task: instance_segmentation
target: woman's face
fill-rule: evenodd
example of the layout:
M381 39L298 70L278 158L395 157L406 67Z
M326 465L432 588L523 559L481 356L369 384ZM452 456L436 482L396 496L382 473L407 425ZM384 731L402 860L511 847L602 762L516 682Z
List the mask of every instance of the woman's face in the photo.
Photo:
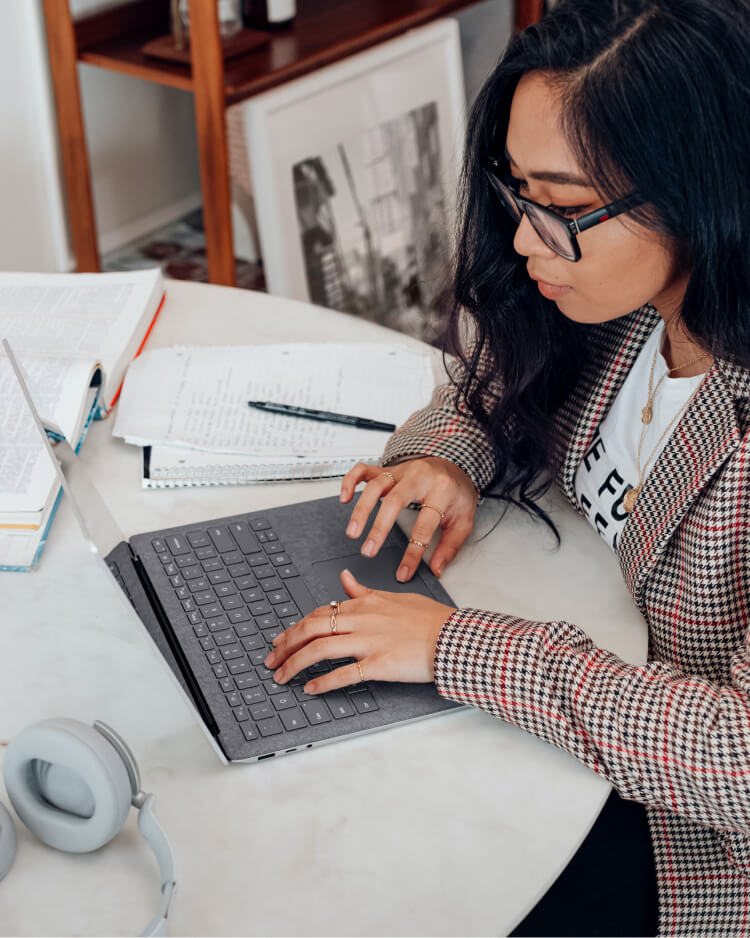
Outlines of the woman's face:
M577 236L582 258L576 263L563 259L546 246L523 215L514 240L514 249L527 259L528 272L544 296L555 302L563 314L576 322L597 323L621 317L650 301L667 320L679 311L688 276L677 272L674 253L655 232L638 225L625 213L589 229ZM571 218L582 215L604 204L579 166L562 133L558 92L542 73L532 71L521 79L513 98L506 141L512 176L521 181L520 194Z

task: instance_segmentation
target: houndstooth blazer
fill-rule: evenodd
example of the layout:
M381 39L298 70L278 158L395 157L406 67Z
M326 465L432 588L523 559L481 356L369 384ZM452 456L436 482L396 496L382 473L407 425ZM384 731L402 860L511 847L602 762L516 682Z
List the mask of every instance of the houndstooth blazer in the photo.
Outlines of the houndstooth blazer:
M441 695L482 708L573 754L588 767L607 778L622 796L647 805L659 887L659 935L743 935L750 931L750 657L750 372L717 360L652 469L622 533L617 552L624 579L649 626L648 663L634 667L595 645L580 628L566 621L536 622L472 608L457 609L440 631L435 660L435 681ZM658 313L648 305L630 315L595 328L591 361L556 419L562 466L557 481L575 508L574 477L579 464L639 352L658 321ZM418 455L442 456L462 466L480 490L489 483L495 467L486 436L470 418L456 411L454 392L444 387L389 440L383 463Z

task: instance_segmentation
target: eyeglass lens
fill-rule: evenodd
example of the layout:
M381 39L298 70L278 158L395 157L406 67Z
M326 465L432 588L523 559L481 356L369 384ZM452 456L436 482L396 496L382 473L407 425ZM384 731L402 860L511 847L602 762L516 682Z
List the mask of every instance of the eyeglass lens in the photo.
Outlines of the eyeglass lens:
M564 221L524 200L516 201L515 193L505 184L495 176L490 175L493 187L500 198L504 206L515 221L520 224L522 216L521 205L526 213L530 223L535 231L546 245L557 254L567 259L574 260L576 255L572 245L569 231Z

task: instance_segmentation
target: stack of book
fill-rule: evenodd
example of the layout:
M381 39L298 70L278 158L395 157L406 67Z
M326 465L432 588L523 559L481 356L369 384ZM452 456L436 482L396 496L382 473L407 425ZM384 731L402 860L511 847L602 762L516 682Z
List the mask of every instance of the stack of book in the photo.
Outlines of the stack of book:
M165 290L160 269L108 274L50 274L0 273L0 338L6 338L23 370L37 408L44 422L80 450L91 420L106 416L117 400L127 365L139 354L161 308ZM0 570L28 570L38 563L61 493L58 477L38 436L30 413L8 359L0 353Z

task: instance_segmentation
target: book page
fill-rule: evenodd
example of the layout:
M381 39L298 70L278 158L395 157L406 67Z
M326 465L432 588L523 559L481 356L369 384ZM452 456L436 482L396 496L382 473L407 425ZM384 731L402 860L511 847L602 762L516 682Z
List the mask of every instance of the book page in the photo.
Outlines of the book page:
M56 480L55 472L9 361L4 355L0 355L0 523L8 520L7 513L40 512ZM54 420L74 447L80 436L93 368L86 362L74 359L35 358L23 353L18 357L36 407L42 418Z
M0 273L0 334L8 339L15 353L30 352L37 356L56 355L101 361L105 375L104 397L108 406L121 381L124 369L136 351L161 297L161 271L157 269L121 273L85 275Z
M224 453L244 453L256 456L379 456L390 433L265 413L248 407L247 400L265 400L314 408L400 424L416 409L428 403L434 382L430 357L405 346L370 343L334 344L299 343L282 345L237 347L187 347L151 350L132 363L128 371L113 433L137 444L165 443Z

